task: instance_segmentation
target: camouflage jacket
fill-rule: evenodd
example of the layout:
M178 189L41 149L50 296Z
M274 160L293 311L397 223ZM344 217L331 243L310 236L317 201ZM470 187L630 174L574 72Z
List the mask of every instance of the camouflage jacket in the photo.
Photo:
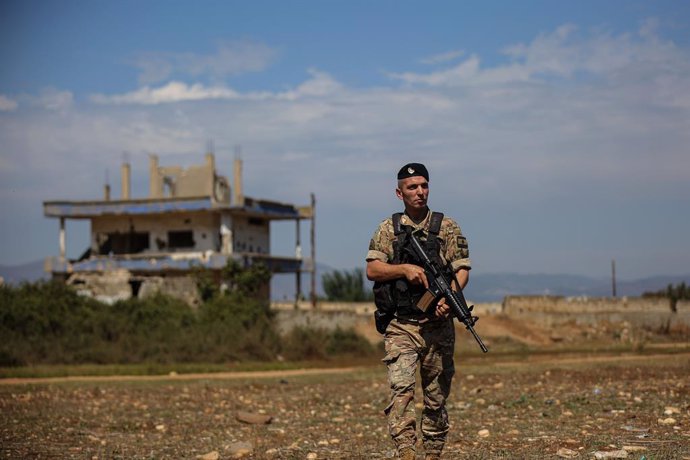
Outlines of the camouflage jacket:
M471 269L471 264L467 241L458 225L453 219L444 216L439 233L441 244L440 254L444 263L451 263L452 269L456 271L461 268ZM379 260L387 263L393 259L393 242L396 238L394 232L392 218L388 217L379 225L370 242L366 261ZM401 219L401 225L407 225L412 227L416 230L422 228L428 235L431 213L430 209L424 220L417 225L404 213Z

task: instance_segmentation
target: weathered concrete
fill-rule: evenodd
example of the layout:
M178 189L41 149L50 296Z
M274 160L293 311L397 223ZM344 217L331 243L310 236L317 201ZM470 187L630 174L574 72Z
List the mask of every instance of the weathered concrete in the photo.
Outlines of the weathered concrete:
M679 327L690 327L690 309L682 302L677 312L672 311L669 299L661 298L625 298L556 297L544 296L509 296L504 299L503 306L503 312L509 316L528 320L540 325L550 327L572 322L579 325L595 325L601 322L616 323L628 322L634 327L647 328L658 330Z
M540 296L509 296L502 303L484 303L476 304L473 312L480 317L499 314L521 319L539 326L548 328L568 324L595 326L600 323L605 322L613 324L624 323L637 328L649 328L655 330L665 330L669 328L690 328L690 301L682 301L677 303L677 312L672 312L668 299L646 298L593 298L579 297L575 298ZM365 330L365 326L372 328L375 306L369 302L319 302L315 309L309 302L301 302L297 305L289 302L273 302L271 308L276 314L279 329L283 334L297 327L311 327L332 330L338 327L345 329Z
M374 318L375 305L370 302L322 302L318 303L316 308L312 307L310 302L300 302L296 304L288 302L275 302L270 305L276 316L276 323L281 334L285 334L298 327L332 330L339 329L353 329L373 343L381 341L382 337L375 331ZM497 303L476 304L473 312L479 316L497 314L501 312L501 304Z
M136 276L127 270L122 269L109 271L105 273L95 272L84 272L71 274L65 283L74 287L80 295L92 297L106 304L112 304L121 300L127 300L133 297L144 298L160 293L183 300L194 308L200 304L200 300L195 280L189 276Z
M660 298L633 298L623 297L619 298L591 297L582 296L576 297L544 296L507 296L503 302L503 312L510 315L533 312L546 313L596 313L615 312L619 313L634 312L670 312L670 303L668 299Z

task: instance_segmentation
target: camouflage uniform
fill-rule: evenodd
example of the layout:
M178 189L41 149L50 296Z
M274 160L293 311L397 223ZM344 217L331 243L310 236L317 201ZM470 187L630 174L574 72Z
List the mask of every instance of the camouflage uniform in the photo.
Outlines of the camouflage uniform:
M414 405L415 378L418 364L420 365L421 384L424 395L424 405L421 422L422 439L427 455L441 454L449 427L445 403L449 394L454 370L453 354L454 350L454 328L452 319L431 320L421 317L399 317L393 320L386 330L384 337L386 355L383 361L387 366L392 401L384 411L388 417L389 432L399 452L408 448L414 449L416 442L416 420ZM459 227L452 219L444 217L439 233L441 241L441 257L445 263L450 262L454 270L471 267L467 243ZM393 259L393 242L396 238L394 234L392 219L388 218L381 222L370 243L366 261L377 260L387 262ZM424 220L416 225L406 214L401 217L401 224L428 231L431 214L430 210Z

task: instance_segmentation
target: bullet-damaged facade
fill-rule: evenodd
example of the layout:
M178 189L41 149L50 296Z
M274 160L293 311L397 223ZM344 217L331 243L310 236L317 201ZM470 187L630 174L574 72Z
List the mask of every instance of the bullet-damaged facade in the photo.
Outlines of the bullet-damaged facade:
M300 290L300 272L310 271L313 278L314 196L308 206L299 206L243 196L241 160L235 159L233 167L233 187L226 177L217 174L214 154L207 154L204 164L183 168L179 166L160 166L157 155L150 155L150 178L149 197L134 200L130 196L130 165L123 164L121 172L121 197L117 200L111 200L109 184L105 186L103 201L48 201L43 203L45 216L60 219L59 235L60 255L46 259L46 270L56 277L78 287L84 294L110 301L145 295L158 291L182 297L193 304L199 301L189 272L199 265L218 272L231 258L246 266L259 262L266 264L273 273L296 273L296 297ZM89 247L78 260L67 260L65 254L65 223L67 219L89 220L91 225ZM271 254L270 223L276 220L295 220L295 257L279 257ZM300 223L303 219L310 221L312 238L312 258L303 258L300 243Z

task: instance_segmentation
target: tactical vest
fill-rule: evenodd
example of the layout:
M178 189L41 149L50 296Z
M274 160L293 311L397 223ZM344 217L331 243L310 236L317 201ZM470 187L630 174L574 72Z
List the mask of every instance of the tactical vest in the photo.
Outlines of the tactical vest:
M425 314L416 305L425 292L424 285L412 285L404 278L374 284L374 296L377 309L382 313L390 316L409 317L419 316ZM421 266L422 264L417 258L409 247L409 238L413 227L401 225L402 213L394 213L392 217L394 234L396 238L393 242L393 257L389 264L401 264L406 263ZM426 241L422 242L426 253L443 267L443 263L440 256L441 242L438 236L444 215L439 212L432 212Z

